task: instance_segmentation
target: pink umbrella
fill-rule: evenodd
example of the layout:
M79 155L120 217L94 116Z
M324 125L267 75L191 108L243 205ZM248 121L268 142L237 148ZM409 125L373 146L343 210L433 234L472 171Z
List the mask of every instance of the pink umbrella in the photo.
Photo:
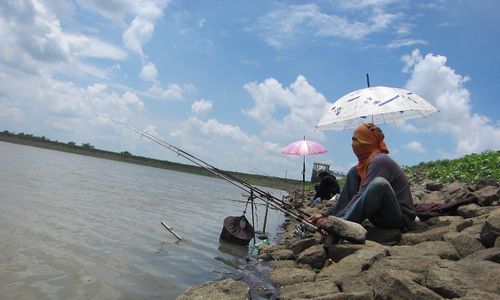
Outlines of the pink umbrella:
M303 156L303 168L302 172L303 182L303 197L304 199L305 181L305 173L306 167L305 156L310 155L316 155L326 153L327 149L325 147L318 143L310 140L306 140L304 136L304 139L296 141L290 144L282 149L281 153L289 155Z

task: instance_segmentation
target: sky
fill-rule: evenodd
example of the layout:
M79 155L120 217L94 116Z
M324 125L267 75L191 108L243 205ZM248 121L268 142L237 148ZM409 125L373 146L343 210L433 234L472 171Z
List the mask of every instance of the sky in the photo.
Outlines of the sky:
M358 162L351 149L352 130L336 131L313 131L328 105L344 95L367 86L366 73L370 76L371 86L387 86L407 89L421 96L440 111L427 117L390 124L380 124L391 155L400 165L410 166L427 161L456 158L467 154L500 149L500 123L499 119L500 45L500 0L450 0L422 1L396 0L278 1L86 0L8 0L0 3L0 131L31 133L63 142L89 143L97 148L186 163L185 159L131 132L112 120L117 120L151 132L179 148L221 169L257 174L300 179L303 157L282 155L280 150L292 142L306 138L324 145L328 153L306 157L308 179L314 162L331 163L331 169L344 172Z

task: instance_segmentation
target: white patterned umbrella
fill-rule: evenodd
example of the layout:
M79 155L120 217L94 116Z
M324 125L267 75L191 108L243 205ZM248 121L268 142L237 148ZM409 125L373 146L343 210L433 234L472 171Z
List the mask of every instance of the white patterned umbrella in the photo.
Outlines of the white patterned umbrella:
M352 92L340 98L330 105L319 121L316 126L316 130L341 130L355 127L362 123L370 122L377 124L382 124L400 121L413 118L424 117L437 111L437 109L421 97L414 93L404 89L379 86L377 87L369 87Z

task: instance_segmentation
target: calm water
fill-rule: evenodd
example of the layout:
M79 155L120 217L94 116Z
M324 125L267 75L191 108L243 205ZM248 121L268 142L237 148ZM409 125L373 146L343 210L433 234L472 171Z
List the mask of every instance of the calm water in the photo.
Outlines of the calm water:
M246 204L230 200L245 200L240 190L223 180L48 150L0 142L0 299L172 299L191 287L207 281L228 277L241 279L257 285L265 266L246 262L247 249L218 243L224 217L241 214ZM273 243L276 239L277 230L283 221L282 213L270 210L267 227ZM171 225L186 240L179 243L160 223L162 220ZM257 230L262 228L265 207L257 206ZM281 198L280 191L270 190L274 195Z

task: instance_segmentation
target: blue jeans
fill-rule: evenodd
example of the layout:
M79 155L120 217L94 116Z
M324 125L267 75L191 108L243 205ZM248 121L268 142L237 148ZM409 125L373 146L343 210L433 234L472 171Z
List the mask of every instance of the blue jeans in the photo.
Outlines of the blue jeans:
M405 230L408 224L401 210L395 194L389 182L384 177L377 177L369 183L363 194L346 210L349 203L358 190L360 182L360 177L355 166L348 173L346 177L346 182L339 198L335 206L328 213L347 220L359 223L363 222L365 219L369 219L372 224L380 228Z

